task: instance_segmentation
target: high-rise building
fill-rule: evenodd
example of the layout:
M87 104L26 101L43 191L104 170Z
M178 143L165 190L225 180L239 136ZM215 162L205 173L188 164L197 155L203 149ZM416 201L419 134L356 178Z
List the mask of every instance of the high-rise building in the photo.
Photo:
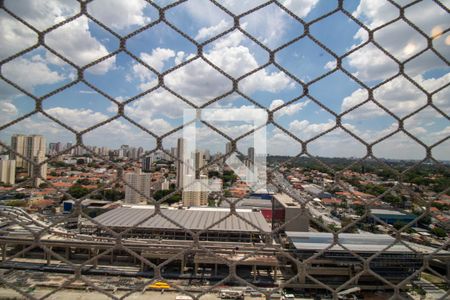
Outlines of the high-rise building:
M42 178L46 179L47 175L47 163L45 163L40 166L36 166L32 164L29 164L29 172L30 176L32 176L34 180L34 185L35 187L39 187L42 182ZM43 151L39 151L36 156L33 157L33 163L37 165L43 162L46 158Z
M141 163L141 168L143 172L150 172L152 167L153 161L153 157L149 155L150 156L144 157L142 158Z
M232 151L232 143L230 142L229 141L226 145L226 153L224 154L229 155L230 155Z
M23 157L27 157L26 152L27 136L19 134L16 134L11 137L11 148L15 151L10 153L10 159L16 161L16 167L21 168L27 168L26 160L23 159Z
M177 158L177 149L176 147L172 147L171 150L171 155L174 156L170 158L170 161L175 161L175 158Z
M249 147L248 150L248 167L253 167L253 166L255 163L255 151L254 147Z
M205 150L204 153L204 159L206 162L210 161L211 157L210 152L209 150Z
M36 163L40 163L45 160L46 146L46 142L44 137L40 135L32 135L28 136L22 135L13 135L11 138L11 146L16 153L11 152L10 158L16 161L16 167L21 167L27 171L28 176L33 176L35 179L34 186L39 186L41 179L35 177L40 175L42 178L46 178L47 164L43 164L37 168L33 165ZM24 159L18 155L25 157L27 159ZM28 162L32 161L33 163ZM25 160L28 159L29 161Z
M81 156L85 154L86 154L86 152L85 148L81 147L82 146L78 146L74 149L73 154L73 155L77 156Z
M100 155L104 156L108 156L109 152L109 149L106 147L101 147L100 150Z
M137 149L133 147L129 149L128 152L127 157L134 160L138 158Z
M151 187L152 187L151 183L152 175L149 173L142 173L139 171L135 173L126 173L124 176L127 183L125 186L125 203L132 204L136 204L142 202L146 202L147 198L146 197L150 198L151 194Z
M56 147L57 149L57 143L49 143L48 151L47 153L48 155L52 155L56 153L57 152Z
M224 153L225 157L224 156L223 160L224 165L227 159L232 153L233 149L232 151L232 144L233 143L229 142L226 144L225 155Z
M186 187L182 193L182 198L183 206L187 207L190 206L204 206L208 205L208 197L209 193L208 184L208 180L207 176L203 175L200 176L200 179L195 180L195 177L192 175L185 175L186 182L184 183Z
M46 142L44 137L40 135L32 135L27 137L26 148L26 157L34 163L26 163L27 167L28 175L34 177L34 186L38 188L42 180L39 176L46 179L47 167L46 163L39 166L35 165L41 163L45 160L46 146Z
M195 174L197 179L199 179L201 174L203 174L205 173L205 169L204 169L200 171L201 168L204 167L205 163L203 153L204 152L198 151L196 152L195 153ZM188 173L191 174L191 172Z
M143 147L138 147L137 154L137 158L142 158L140 157L144 154L144 150Z
M5 184L14 185L15 183L15 175L16 161L7 159L7 156L4 156L0 161L0 182L4 183Z
M179 138L177 142L177 152L176 173L176 180L177 188L183 187L183 178L186 174L186 164L184 151L185 141L183 138Z

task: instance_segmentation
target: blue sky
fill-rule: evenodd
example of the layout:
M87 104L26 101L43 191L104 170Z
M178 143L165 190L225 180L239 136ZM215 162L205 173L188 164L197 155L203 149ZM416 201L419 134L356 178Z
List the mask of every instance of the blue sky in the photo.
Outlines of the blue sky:
M435 36L433 47L413 58L427 46L426 39L401 19L375 32L375 41L405 65L406 77L398 73L398 64L371 43L342 59L344 68L369 87L377 87L373 94L375 100L353 109L369 97L366 89L340 70L336 70L334 58L307 36L275 53L275 61L282 69L272 64L240 80L238 86L242 95L231 93L232 82L197 56L196 46L164 23L159 23L129 38L126 45L128 50L151 67L151 71L123 52L87 69L84 74L85 80L118 102L143 94L126 105L125 114L140 126L161 135L183 124L183 110L191 106L163 87L151 90L158 85L156 72L163 72L180 64L190 62L164 76L165 86L189 102L200 106L227 93L207 107L216 109L241 108L257 107L248 98L271 111L287 102L294 101L275 112L275 122L301 140L311 140L307 149L311 155L357 157L366 155L366 147L347 132L337 128L321 136L336 126L336 115L352 110L342 116L342 124L352 134L371 144L398 129L397 120L380 107L384 107L401 118L421 109L427 102L427 95L409 81L413 80L431 94L436 109L428 107L404 120L404 129L428 146L446 140L433 148L433 155L439 159L450 160L450 124L448 118L450 108L449 67L436 53L450 60L450 35L444 31L450 22L449 13L431 1L423 1L406 9L405 16L429 36ZM3 65L1 74L33 95L40 97L77 79L76 70L41 46ZM116 50L119 44L118 39L94 22L83 16L48 33L45 39L47 45L76 65L83 66ZM44 100L43 107L46 113L77 130L82 130L113 117L118 106L83 83L76 84ZM268 52L237 29L205 45L203 52L206 58L233 78L238 78L266 64L270 58ZM234 27L232 17L208 1L193 0L177 5L165 12L166 19L197 42L203 42ZM241 28L266 47L273 50L304 34L304 26L273 3L239 19ZM96 0L88 5L88 12L119 35L124 36L158 19L158 10L142 1L106 1ZM339 56L367 41L367 32L342 12L337 12L309 26L311 35ZM77 1L27 1L5 1L6 7L40 30L44 29L78 12ZM123 144L153 148L155 138L123 118L119 118L84 135L85 144L115 148ZM49 142L74 142L74 134L39 113L30 118L9 126L0 132L0 139L7 143L13 133L44 134ZM36 34L5 12L0 10L0 58L4 59L36 43ZM398 17L398 9L386 1L345 1L344 9L369 28L375 28ZM0 79L0 124L4 125L34 110L34 100ZM379 157L422 159L425 155L425 149L403 132L397 133L374 145L374 154ZM307 23L337 8L337 1L301 0L286 0L278 2ZM270 125L266 127L268 154L295 155L301 151L301 145L280 129ZM199 131L200 147L224 152L226 139L203 126ZM214 122L215 126L236 138L253 127L250 123L232 121L240 118L231 115L228 122ZM266 1L237 1L227 0L220 3L233 13L239 14ZM182 131L178 131L164 139L165 146L172 147ZM252 142L249 136L238 144L243 152ZM303 96L303 87L293 77L307 85L310 97ZM155 1L163 6L175 1ZM394 79L383 85L378 84L395 75ZM332 71L329 75L317 81L319 76Z

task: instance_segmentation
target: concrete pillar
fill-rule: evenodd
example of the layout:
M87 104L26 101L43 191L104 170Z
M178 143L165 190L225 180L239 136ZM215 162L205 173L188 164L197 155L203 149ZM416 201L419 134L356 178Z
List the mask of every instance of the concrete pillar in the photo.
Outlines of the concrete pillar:
M257 274L256 269L256 265L253 265L252 268L253 281L256 281L256 276Z
M194 263L194 275L197 276L199 264L198 263Z
M446 274L447 272L446 276L449 281L450 279L450 260L447 260L446 265Z
M214 276L217 276L218 270L218 264L215 264L214 267Z
M94 258L96 259L93 261L93 265L95 269L96 268L98 267L98 258ZM93 252L94 252L94 256L97 256L99 254L99 250L98 249L94 249Z
M144 263L142 260L140 266L140 271L143 272L144 270Z
M47 265L50 265L51 261L51 255L50 254L45 252L47 261ZM49 247L50 250L52 250L52 247Z
M273 277L274 281L276 281L277 277L277 267L273 267L274 276Z
M2 249L2 261L5 261L6 259L6 254L7 244L3 244Z
M184 256L181 260L180 267L180 274L183 274L184 272L185 267L185 263Z

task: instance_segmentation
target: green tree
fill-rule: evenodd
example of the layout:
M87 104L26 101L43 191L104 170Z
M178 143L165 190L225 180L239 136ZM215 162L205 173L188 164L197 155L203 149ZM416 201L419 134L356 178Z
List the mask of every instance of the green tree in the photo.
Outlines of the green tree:
M220 177L220 173L217 171L209 171L208 173L208 177L211 178L216 177Z
M75 184L68 189L68 192L71 196L75 198L79 198L83 197L89 193L90 191L89 189L85 188L78 184Z
M45 182L44 182L40 184L39 187L40 188L45 188L49 187L49 184Z
M27 202L23 200L9 200L4 202L4 205L8 206L19 207L25 207L27 206Z
M447 232L443 229L439 227L435 226L432 230L432 233L439 237L445 237L447 236Z
M159 200L173 192L173 190L158 190L160 191L156 191L153 195L153 198L158 201ZM181 196L179 193L175 193L177 194L172 195L167 199L164 202L164 203L171 204L181 201Z
M396 221L393 225L395 229L399 230L400 229L406 225L408 223L406 223L402 221Z
M76 183L80 185L90 185L92 183L89 179L85 178L81 178L83 179L78 179Z

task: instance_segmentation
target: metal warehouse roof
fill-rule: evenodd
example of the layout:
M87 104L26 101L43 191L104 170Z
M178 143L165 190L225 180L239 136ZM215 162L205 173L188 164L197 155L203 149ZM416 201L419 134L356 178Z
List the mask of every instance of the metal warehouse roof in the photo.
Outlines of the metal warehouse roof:
M395 243L395 239L389 235L385 234L357 233L341 233L339 236L339 242L352 251L359 252L377 252L383 250L388 246ZM299 232L287 231L286 234L297 250L308 250L319 251L324 249L333 243L333 236L331 233L323 232ZM407 244L411 249L401 243L397 243L384 252L393 253L413 253L412 249L419 254L432 254L438 256L450 257L450 251L434 248L407 241L403 241L403 243ZM335 245L326 251L343 251L347 252L347 250L338 245Z
M192 230L202 230L228 215L229 211L223 209L219 210L212 209L206 210L198 210L162 209L161 213L150 218L154 213L154 209L133 207L120 207L107 212L95 218L96 221L105 226L110 227L132 227L148 217L149 219L138 225L137 228L160 229L183 229L164 218L161 214L170 219L176 222L185 228ZM233 214L207 230L212 231L229 231L252 232L257 232L261 231ZM258 227L264 232L270 232L271 230L268 223L260 212L247 212L237 211L238 215Z
M408 216L408 215L400 211L391 209L372 209L370 210L371 214L378 215L382 215L399 216Z
M339 242L348 249L353 251L368 252L377 252L396 242L394 238L386 234L361 234L341 233L339 236ZM321 232L286 232L287 236L291 241L297 250L310 250L319 251L326 248L333 243L333 236L331 233ZM413 252L403 244L397 243L386 251L390 253L395 252ZM349 251L339 246L339 245L335 245L326 251Z

